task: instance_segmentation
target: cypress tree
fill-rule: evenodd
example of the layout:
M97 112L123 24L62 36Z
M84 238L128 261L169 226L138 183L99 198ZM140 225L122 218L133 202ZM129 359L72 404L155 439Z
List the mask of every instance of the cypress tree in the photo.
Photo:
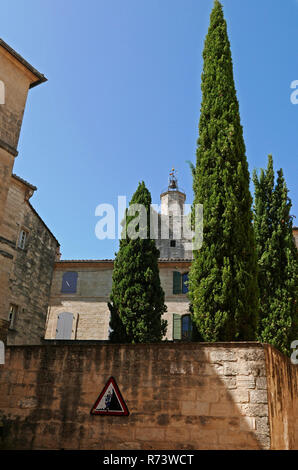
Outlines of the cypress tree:
M282 170L278 171L277 181L274 188L274 180L273 159L269 154L267 171L262 170L259 179L255 170L253 179L255 187L254 225L257 246L259 273L258 279L260 294L260 321L258 331L258 339L273 345L282 352L289 355L291 351L291 341L298 339L298 313L297 309L298 289L298 263L297 250L293 238L292 228L291 203Z
M112 281L112 291L108 305L111 313L110 326L110 340L115 343L148 343L161 341L163 336L166 332L166 321L161 318L166 309L164 302L164 293L160 281L158 264L159 252L155 245L155 241L150 239L150 222L151 196L143 181L139 185L130 202L130 207L134 204L141 204L145 207L147 223L145 228L141 223L136 224L136 229L140 235L138 238L130 237L127 233L128 225L140 214L130 215L127 210L124 231L127 237L120 240L120 247L115 259Z
M254 339L257 319L258 301L256 252L252 222L252 200L249 189L249 175L242 127L240 121L239 109L234 82L232 61L226 23L220 2L216 0L210 19L210 23L203 54L204 64L202 78L202 98L196 166L194 172L194 204L202 204L204 212L203 244L200 250L195 251L190 276L190 300L193 307L193 319L203 340L211 342L216 341L249 340Z

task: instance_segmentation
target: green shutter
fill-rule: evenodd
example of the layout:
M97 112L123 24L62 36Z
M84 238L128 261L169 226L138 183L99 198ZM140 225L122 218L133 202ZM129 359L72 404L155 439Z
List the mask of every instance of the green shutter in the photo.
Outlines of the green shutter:
M181 294L182 290L182 284L181 273L174 271L173 274L173 294Z
M177 314L173 314L173 340L181 340L181 316Z

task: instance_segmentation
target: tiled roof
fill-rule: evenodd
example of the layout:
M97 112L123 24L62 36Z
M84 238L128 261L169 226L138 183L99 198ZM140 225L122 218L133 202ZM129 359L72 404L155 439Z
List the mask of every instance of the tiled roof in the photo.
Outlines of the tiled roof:
M30 88L32 88L42 83L47 81L47 79L44 75L39 72L30 64L19 54L4 41L0 37L0 45L17 60L25 67L34 75L38 78L35 82L31 83Z
M110 262L114 262L114 260L112 259L100 259L102 260L94 259L83 259L79 260L73 259L69 259L71 260L60 260L56 262L59 263L88 263L92 262L95 263Z
M31 189L35 191L36 189L37 191L37 187L28 182L22 178L16 175L17 174L12 174L12 177L23 183Z

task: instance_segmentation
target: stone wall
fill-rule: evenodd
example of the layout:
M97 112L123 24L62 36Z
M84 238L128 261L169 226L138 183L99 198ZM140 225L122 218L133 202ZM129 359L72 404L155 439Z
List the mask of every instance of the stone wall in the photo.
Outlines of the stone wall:
M9 293L10 287L9 276L13 262L13 257L10 252L11 238L7 237L6 228L4 223L8 194L11 182L11 176L14 164L14 159L18 153L17 148L27 97L29 87L36 81L35 71L29 70L31 66L27 63L19 56L0 40L0 80L3 85L4 90L4 103L0 105L0 319L7 320L9 305Z
M0 80L4 83L5 93L5 104L0 106L0 139L13 149L17 148L19 137L27 95L30 84L32 81L32 74L24 68L20 67L16 60L1 46L0 49Z
M0 237L0 241L5 245L6 255L5 259L10 260L10 265L6 265L1 261L1 271L7 284L7 291L5 295L5 300L7 304L5 315L6 322L9 314L9 304L17 306L17 314L8 332L8 344L39 344L44 336L47 311L56 253L59 244L28 201L28 191L34 192L31 185L16 177L11 177L2 227L4 237ZM18 243L21 230L25 230L28 233L24 249L20 248Z
M8 344L40 344L42 337L44 339L46 319L55 259L58 243L40 218L28 203L25 203L24 211L24 215L21 226L28 230L28 238L25 249L17 248L14 259L13 268L10 277L10 302L18 306L18 311L17 316L13 324L13 328L9 330L8 339Z
M298 366L291 364L287 358L279 352L273 348L266 346L266 358L267 366L269 411L271 434L271 445L272 449L298 449Z
M1 341L6 344L8 331L9 323L7 320L2 320L0 317L0 341Z
M8 347L6 353L6 364L0 367L0 404L2 448L31 449L248 449L269 449L272 443L277 447L276 426L268 421L267 383L271 388L270 372L278 369L275 350L257 343L225 343L211 344L187 343L181 344L165 343L153 345L67 344L62 343L58 345L40 346ZM90 414L91 408L110 376L115 378L130 412L129 417L95 416ZM278 409L278 396L269 389L270 407ZM289 437L289 448L297 443L296 436ZM269 353L272 361L268 371ZM298 432L292 426L289 433ZM265 358L265 350L267 355L267 366Z
M18 141L30 80L25 72L20 69L20 68L7 52L0 45L0 80L4 83L5 99L5 103L0 105L0 318L7 321L8 309L9 275L12 263L12 258L7 247L5 230L3 227L3 223L9 187L11 180L11 175L14 163L14 159L17 154L17 147Z

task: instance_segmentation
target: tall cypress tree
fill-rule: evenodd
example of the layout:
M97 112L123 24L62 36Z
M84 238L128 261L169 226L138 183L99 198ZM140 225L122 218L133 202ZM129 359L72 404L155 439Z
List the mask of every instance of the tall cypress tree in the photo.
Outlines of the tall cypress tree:
M216 0L211 14L210 23L203 54L204 64L202 79L202 98L196 166L194 173L194 204L202 204L204 211L204 235L202 248L194 252L194 259L190 274L190 299L193 309L193 318L202 337L206 341L253 340L255 335L258 305L257 270L254 235L252 224L252 200L249 189L249 175L242 127L240 121L239 109L234 82L232 61L226 23L220 2Z
M143 181L139 185L130 202L130 207L134 204L141 204L145 207L147 223L145 228L141 223L136 224L136 231L141 235L137 238L127 235L127 228L139 214L131 215L127 212L124 230L126 237L120 240L120 247L115 259L112 282L112 288L109 306L111 315L110 326L110 340L115 343L119 342L130 343L148 343L161 341L166 331L166 321L161 318L166 309L164 302L164 293L160 281L158 264L159 252L155 245L155 241L150 239L150 222L151 196Z
M258 337L260 341L269 343L276 347L285 354L290 354L292 341L298 339L298 312L297 308L298 292L298 260L297 251L293 238L292 228L291 203L282 170L278 171L277 181L274 188L274 180L273 159L269 154L267 171L262 170L259 179L256 172L254 172L255 196L254 219L254 227L257 245L259 272L258 278L260 294L260 321L258 331Z

